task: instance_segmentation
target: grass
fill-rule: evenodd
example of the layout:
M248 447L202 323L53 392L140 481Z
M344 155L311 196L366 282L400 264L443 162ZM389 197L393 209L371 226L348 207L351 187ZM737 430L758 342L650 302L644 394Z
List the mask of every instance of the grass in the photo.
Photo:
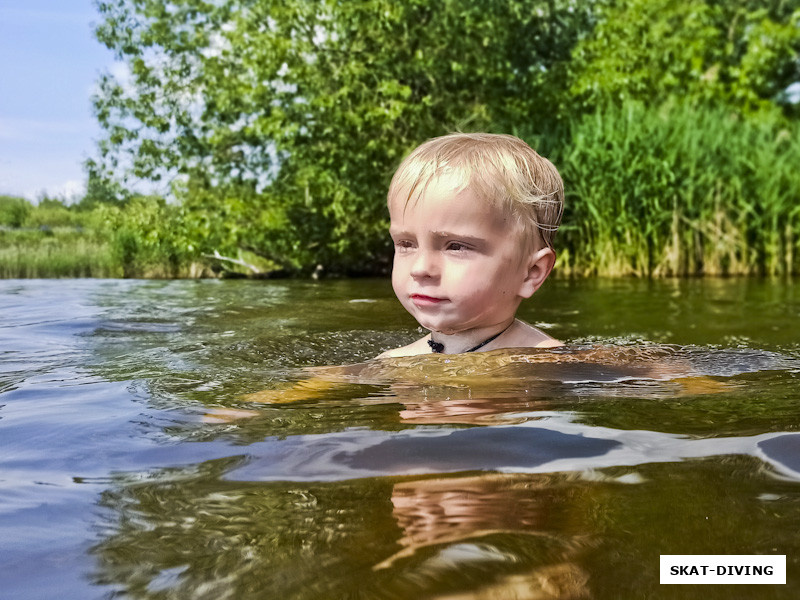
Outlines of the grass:
M796 122L788 126L777 119L745 120L721 109L680 107L655 109L632 103L589 114L572 128L569 143L556 152L555 160L563 174L567 191L567 204L562 231L556 244L563 250L559 266L563 273L649 276L752 274L797 274L800 245L800 130Z
M113 278L130 277L156 279L215 277L208 264L201 260L175 266L169 261L169 257L153 258L147 261L140 261L138 254L126 264L118 246L119 240L112 232L101 233L68 227L41 230L37 229L13 229L0 227L0 279L27 278Z
M109 242L71 228L61 228L48 231L32 230L0 230L0 278L30 278L119 277L123 272L114 257Z

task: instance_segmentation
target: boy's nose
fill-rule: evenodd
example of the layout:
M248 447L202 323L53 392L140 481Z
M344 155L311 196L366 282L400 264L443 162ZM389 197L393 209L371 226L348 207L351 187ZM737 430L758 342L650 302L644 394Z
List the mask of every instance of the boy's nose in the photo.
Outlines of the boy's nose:
M438 268L436 259L433 252L418 250L414 259L410 273L413 278L420 278L433 277L438 275Z

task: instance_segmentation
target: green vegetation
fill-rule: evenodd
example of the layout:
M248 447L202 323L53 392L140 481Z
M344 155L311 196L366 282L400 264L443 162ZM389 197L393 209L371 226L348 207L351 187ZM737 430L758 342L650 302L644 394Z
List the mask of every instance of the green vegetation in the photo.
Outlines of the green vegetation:
M572 52L570 92L569 98L583 107L594 107L625 99L632 99L656 105L676 96L693 106L701 102L727 107L755 117L759 111L769 112L779 106L788 116L800 117L800 105L789 103L784 90L800 79L800 68L797 63L800 46L800 3L795 0L706 0L698 2L686 2L679 0L621 0L593 3L597 8L597 24L590 35L583 37Z
M566 178L569 203L559 244L561 274L668 275L798 272L800 181L797 174L800 104L790 91L800 87L800 0L702 0L512 0L506 2L439 0L341 2L336 0L96 0L100 18L96 36L128 66L130 77L102 76L93 105L105 134L89 167L89 190L80 210L97 214L95 233L107 243L117 271L126 276L196 276L214 269L242 274L380 274L388 272L392 253L386 232L385 192L392 173L404 154L425 139L459 129L518 133L555 162ZM11 227L59 224L76 227L72 209L27 206L0 202L0 217ZM131 199L130 181L168 181L170 203L156 198Z
M588 13L567 0L539 3L533 12L529 2L389 1L348 2L295 0L235 0L213 4L193 0L161 3L157 1L98 2L104 21L98 29L98 38L128 63L132 76L127 83L104 76L95 104L100 123L107 131L97 166L106 173L118 173L120 164L130 164L133 175L155 179L173 171L180 175L173 191L197 225L192 232L202 252L236 255L241 249L260 255L291 272L312 272L318 265L338 273L387 272L391 250L386 233L385 192L393 171L404 155L424 139L458 128L511 128L536 111L546 120L545 106L555 108L554 93L564 85L563 68L578 34L587 29Z
M586 115L571 127L567 143L556 151L556 162L561 166L568 192L564 225L556 245L563 249L560 266L567 273L619 275L763 274L772 275L798 273L800 241L800 122L787 123L777 118L745 119L725 108L689 107L682 103L674 107L650 108L628 101L620 107L611 106Z
M24 224L30 212L32 207L25 199L21 198L6 196L0 196L0 226L19 228Z
M122 273L111 257L110 246L108 242L72 229L35 230L0 230L0 278L34 278L83 277L119 277Z
M195 261L190 253L190 247L181 236L180 207L167 205L161 198L135 197L118 204L83 202L69 207L59 200L43 199L36 206L21 198L0 197L0 278L58 277L193 277L213 275L208 264Z

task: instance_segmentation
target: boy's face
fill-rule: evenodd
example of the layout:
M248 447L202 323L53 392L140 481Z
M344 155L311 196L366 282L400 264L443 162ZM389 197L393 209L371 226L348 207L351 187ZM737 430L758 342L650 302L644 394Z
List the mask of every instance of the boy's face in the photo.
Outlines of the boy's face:
M419 200L405 205L405 199L392 198L389 203L390 232L395 248L392 282L395 293L403 305L425 329L449 334L507 323L513 317L522 298L528 263L519 234L499 210L480 200L468 188L455 194L453 180L443 177L432 182Z

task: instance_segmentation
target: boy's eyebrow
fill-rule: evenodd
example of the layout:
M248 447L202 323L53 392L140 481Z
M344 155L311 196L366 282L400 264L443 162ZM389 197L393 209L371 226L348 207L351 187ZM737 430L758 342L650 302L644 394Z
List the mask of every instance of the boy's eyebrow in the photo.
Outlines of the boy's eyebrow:
M454 232L446 231L432 231L432 236L439 238L455 238L466 241L471 242L480 242L484 241L484 238L477 236L471 236L471 235Z
M453 238L474 244L478 244L486 241L484 237L451 231L430 231L432 236L440 239ZM389 235L392 237L416 237L416 234L405 229L400 229L390 226L389 227Z
M460 233L441 230L443 231L434 231L430 232L432 236L442 239L453 238L467 242L476 244L486 241L483 237L476 236ZM390 226L389 231L391 237L417 237L412 232L404 230L395 229Z

